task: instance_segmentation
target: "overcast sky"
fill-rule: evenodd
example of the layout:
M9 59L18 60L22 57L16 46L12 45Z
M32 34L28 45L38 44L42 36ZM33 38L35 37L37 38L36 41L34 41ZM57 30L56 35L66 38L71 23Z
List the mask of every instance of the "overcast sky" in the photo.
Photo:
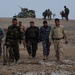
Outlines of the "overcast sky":
M17 15L20 11L20 10L19 6L24 7L26 8L35 10L37 18L42 18L42 12L46 9L52 9L50 10L54 13L56 13L56 17L60 18L60 11L63 10L64 10L64 5L65 5L70 9L70 13L69 18L71 19L75 19L75 14L74 16L75 12L75 7L74 9L75 5L75 0L0 0L0 17L11 17L16 14Z

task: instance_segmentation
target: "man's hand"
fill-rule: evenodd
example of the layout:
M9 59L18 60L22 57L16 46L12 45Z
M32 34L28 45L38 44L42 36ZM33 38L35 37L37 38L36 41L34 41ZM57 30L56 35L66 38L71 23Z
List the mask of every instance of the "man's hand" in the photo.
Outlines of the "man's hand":
M25 40L24 39L23 41L21 41L25 46L26 44Z
M21 44L21 40L19 40L20 45Z
M52 43L50 41L50 47Z
M68 41L65 41L65 44L68 44Z
M9 42L5 42L4 45L7 45L8 43Z
M38 39L38 43L42 41L41 39Z

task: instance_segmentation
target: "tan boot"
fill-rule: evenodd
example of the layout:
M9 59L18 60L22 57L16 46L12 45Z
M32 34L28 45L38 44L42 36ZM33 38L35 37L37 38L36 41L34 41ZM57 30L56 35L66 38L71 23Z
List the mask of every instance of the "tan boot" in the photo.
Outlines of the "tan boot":
M48 56L44 56L43 60L48 60Z
M46 60L48 60L48 56L46 56Z

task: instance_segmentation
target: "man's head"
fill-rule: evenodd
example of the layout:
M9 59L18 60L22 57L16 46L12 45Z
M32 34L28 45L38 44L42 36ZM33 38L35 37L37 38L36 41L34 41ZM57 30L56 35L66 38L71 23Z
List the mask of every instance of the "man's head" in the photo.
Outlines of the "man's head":
M34 22L32 20L30 23L31 28L32 27L34 27Z
M43 24L46 28L48 25L47 21L43 21Z
M56 27L57 26L59 26L60 25L60 21L57 17L55 20Z
M21 20L20 22L19 20L19 26L23 25L22 24Z
M17 25L17 19L13 19L12 22L13 25Z
M66 8L66 6L63 7Z

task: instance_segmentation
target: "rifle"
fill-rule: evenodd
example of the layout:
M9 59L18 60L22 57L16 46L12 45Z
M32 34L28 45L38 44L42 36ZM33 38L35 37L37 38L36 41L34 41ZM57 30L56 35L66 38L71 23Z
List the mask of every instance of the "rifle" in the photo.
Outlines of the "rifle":
M9 57L8 46L7 44L3 44L3 65L6 65L7 61L9 64L10 66Z
M6 44L3 44L3 65L6 65L7 60L6 59L6 53L7 51Z

